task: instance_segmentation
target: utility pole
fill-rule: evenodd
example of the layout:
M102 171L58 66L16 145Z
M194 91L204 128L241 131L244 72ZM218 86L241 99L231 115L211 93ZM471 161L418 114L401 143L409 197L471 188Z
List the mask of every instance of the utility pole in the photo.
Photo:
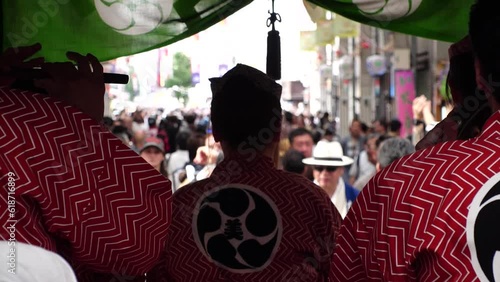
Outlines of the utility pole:
M374 108L373 106L371 107L375 109L375 113L374 116L372 116L374 120L379 118L382 114L383 101L381 98L381 93L380 84L381 78L377 76L373 78L373 92L372 101L374 101ZM371 27L371 38L373 39L372 46L372 55L375 55L379 53L380 45L379 33L379 29L375 27Z
M417 37L415 36L411 36L411 70L412 68L415 84L417 84L418 60L418 48L417 43L418 45Z
M338 117L339 105L339 90L338 77L334 74L333 69L333 65L336 60L337 60L336 47L339 42L336 41L340 38L336 38L336 40L333 46L332 45L331 64L332 68L331 79L331 93L333 105L332 112L332 117L334 120Z
M353 101L352 105L353 119L357 117L356 108L357 99L356 92L356 86L357 80L356 75L357 71L356 60L357 55L356 52L356 41L354 37L351 38L352 58L353 75L352 80L352 91Z

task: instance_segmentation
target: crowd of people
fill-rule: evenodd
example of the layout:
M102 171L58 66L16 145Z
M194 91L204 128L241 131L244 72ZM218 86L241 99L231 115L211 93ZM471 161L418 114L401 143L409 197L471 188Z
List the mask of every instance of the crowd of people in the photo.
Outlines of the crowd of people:
M116 118L104 117L107 128L119 138L165 176L169 178L174 192L183 185L208 176L215 165L221 151L219 143L215 142L211 133L209 116L192 111L183 111L168 113L164 118L161 111L151 113L145 110L139 109L130 114L124 110Z
M115 119L103 116L104 83L102 66L94 56L68 52L69 63L45 63L39 58L28 61L42 46L36 45L7 50L0 58L0 182L4 189L0 196L2 211L1 248L9 263L0 269L0 281L23 281L32 277L42 281L315 281L500 281L499 215L500 155L500 98L497 81L500 77L500 36L499 3L492 0L479 0L471 7L469 36L450 47L450 72L448 84L454 101L451 113L437 125L425 96L416 98L413 104L415 122L412 136L400 136L400 121L381 118L368 125L357 119L350 121L349 136L338 136L335 122L326 114L309 117L284 112L281 107L281 86L258 69L239 64L221 77L211 79L212 97L210 115L201 115L194 112L154 114L139 110L131 114L124 112ZM29 68L39 65L51 78L35 80L13 74L12 68ZM47 269L39 266L40 261L55 262Z
M219 142L215 142L211 129L210 116L199 111L189 110L168 113L162 118L162 111L150 112L143 109L139 109L132 113L128 113L124 110L116 118L104 117L105 123L109 130L140 155L172 182L173 192L184 185L208 177L215 166L222 161L224 155L220 146ZM413 136L400 137L401 122L395 118L388 122L385 118L376 119L369 125L357 119L353 120L349 129L349 135L342 137L337 134L336 122L330 118L328 113L318 112L316 116L296 115L287 111L283 111L280 139L278 168L301 174L314 181L312 166L306 166L301 159L313 157L313 149L319 144L327 142L338 142L341 146L341 152L354 161L341 167L342 179L351 187L361 190L370 178L375 174L377 162L377 150L382 141L389 138L397 138L411 143ZM417 108L419 101L429 102L422 96L415 100L415 113L425 110ZM395 154L402 156L411 152L406 150ZM421 128L416 131L425 129Z

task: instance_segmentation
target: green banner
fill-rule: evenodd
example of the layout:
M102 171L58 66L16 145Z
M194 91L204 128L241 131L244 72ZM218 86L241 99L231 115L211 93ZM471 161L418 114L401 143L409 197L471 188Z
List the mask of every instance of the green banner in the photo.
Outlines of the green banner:
M468 26L469 11L471 6L476 0L306 0L309 2L358 22L369 25L406 34L410 34L422 37L444 41L455 42L461 39L467 34ZM314 9L314 6L309 8L309 10Z
M29 45L38 42L42 44L43 48L40 54L46 57L47 61L55 61L66 60L65 52L69 50L79 52L84 54L91 53L97 56L101 61L105 61L122 56L138 53L170 44L197 33L215 24L252 2L251 0L72 0L11 0L2 2L2 21L3 25L2 42L3 48Z

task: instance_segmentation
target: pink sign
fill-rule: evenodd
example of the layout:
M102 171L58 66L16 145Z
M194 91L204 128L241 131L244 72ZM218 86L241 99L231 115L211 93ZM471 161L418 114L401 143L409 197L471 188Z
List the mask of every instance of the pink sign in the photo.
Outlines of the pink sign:
M396 111L397 115L396 116L402 124L401 131L401 137L405 138L412 133L413 119L412 103L416 96L416 92L413 71L411 70L396 70L394 74L394 85L395 95Z

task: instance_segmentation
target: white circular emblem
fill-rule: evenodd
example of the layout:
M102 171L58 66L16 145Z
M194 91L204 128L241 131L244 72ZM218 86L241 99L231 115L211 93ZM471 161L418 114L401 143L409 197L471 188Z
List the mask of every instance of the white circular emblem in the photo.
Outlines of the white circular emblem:
M353 2L358 8L362 14L369 18L380 21L389 21L394 20L411 15L414 11L415 12L422 2L422 0L353 0Z
M481 281L485 281L500 282L500 172L485 183L475 196L470 207L467 219L467 238L468 244L471 254L472 264L477 275Z
M235 273L248 273L260 271L265 268L272 262L281 242L281 238L283 231L281 217L277 207L273 201L259 189L250 186L238 184L230 184L210 190L200 198L193 212L192 227L194 239L199 249L208 260L220 267Z
M147 33L155 29L170 16L173 6L173 0L94 0L97 12L103 21L105 23L116 31L123 34L130 35L138 35Z

